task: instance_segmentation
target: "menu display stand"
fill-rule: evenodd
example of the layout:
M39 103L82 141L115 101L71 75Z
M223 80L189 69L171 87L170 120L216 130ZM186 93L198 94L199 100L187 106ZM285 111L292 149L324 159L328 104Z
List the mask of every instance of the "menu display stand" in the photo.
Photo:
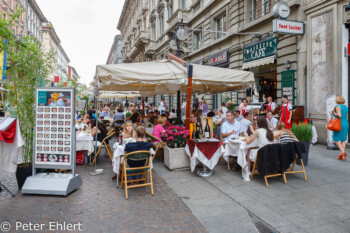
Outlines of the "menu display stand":
M82 184L82 180L79 174L75 174L76 146L76 137L74 125L75 117L75 88L36 88L35 123L34 151L32 160L33 168L33 175L27 178L22 188L22 193L29 194L67 195L76 189ZM62 169L71 170L73 174L51 173L36 173L36 168L47 169Z

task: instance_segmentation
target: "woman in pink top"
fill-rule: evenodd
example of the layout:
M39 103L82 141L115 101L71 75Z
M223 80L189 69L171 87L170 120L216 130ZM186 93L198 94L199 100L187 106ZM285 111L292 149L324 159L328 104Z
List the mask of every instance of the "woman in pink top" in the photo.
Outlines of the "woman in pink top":
M154 127L153 132L153 136L158 137L156 138L161 139L162 132L166 131L165 130L163 126L164 126L167 119L166 117L160 117L157 122L157 125Z

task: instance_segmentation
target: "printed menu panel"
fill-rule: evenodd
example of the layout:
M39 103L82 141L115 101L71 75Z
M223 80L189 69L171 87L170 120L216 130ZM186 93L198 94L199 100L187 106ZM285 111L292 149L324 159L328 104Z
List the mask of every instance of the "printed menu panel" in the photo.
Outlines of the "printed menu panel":
M72 107L72 97L74 97L72 89L65 90L63 89L38 89L37 92L36 117L36 125L35 130L36 134L35 141L35 163L38 164L63 165L71 165L72 157L72 138L74 121L74 113Z

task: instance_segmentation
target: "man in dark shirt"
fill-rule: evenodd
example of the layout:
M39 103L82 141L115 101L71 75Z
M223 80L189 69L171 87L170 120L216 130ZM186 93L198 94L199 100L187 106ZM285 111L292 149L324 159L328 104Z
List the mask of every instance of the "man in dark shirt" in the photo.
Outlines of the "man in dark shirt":
M149 122L154 125L155 123L155 119L158 117L155 116L153 111L150 111L149 114Z
M146 135L146 131L145 127L141 126L138 126L136 129L136 142L132 143L131 142L127 144L126 145L124 151L125 149L125 154L130 153L136 151L144 150L149 151L151 148L151 146L149 142L145 142L144 139L145 133ZM131 167L141 167L145 165L146 159L140 160L134 160L131 158L127 160L128 165ZM130 171L130 173L138 173L138 171L136 170L134 171ZM141 177L138 175L137 175L133 178L138 179ZM133 179L132 175L128 178Z

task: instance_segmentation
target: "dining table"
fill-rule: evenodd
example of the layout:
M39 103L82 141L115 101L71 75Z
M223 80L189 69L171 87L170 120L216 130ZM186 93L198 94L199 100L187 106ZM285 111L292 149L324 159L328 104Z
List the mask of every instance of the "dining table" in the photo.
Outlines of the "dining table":
M83 132L77 132L76 139L76 151L88 151L88 154L91 154L93 151L94 153L94 142L93 138L90 133L88 133L81 131Z
M241 138L234 138L232 139L228 139L224 141L225 147L225 151L223 156L225 160L228 164L229 162L229 158L230 156L237 157L237 161L238 165L242 167L242 177L245 181L249 181L250 179L248 174L249 174L248 164L247 161L246 156L249 148L257 148L258 146L256 138L252 143L248 144L246 143L245 139Z
M198 163L203 163L203 169L197 170L196 175L206 177L213 175L213 171L212 171L218 162L220 157L224 154L225 150L223 144L220 140L216 139L210 139L200 140L188 139L186 143L185 150L190 159L191 172L194 172L196 167Z
M136 140L132 138L128 139L123 139L123 143L121 144L119 144L119 142L114 143L113 148L114 149L112 162L112 166L113 172L117 174L117 181L118 182L119 174L120 174L120 165L121 165L123 160L122 159L125 154L125 146L126 144L131 142L135 142ZM152 147L150 150L150 151L153 156L155 153L155 152ZM153 168L153 164L151 159L151 168ZM118 183L117 186L118 188Z

